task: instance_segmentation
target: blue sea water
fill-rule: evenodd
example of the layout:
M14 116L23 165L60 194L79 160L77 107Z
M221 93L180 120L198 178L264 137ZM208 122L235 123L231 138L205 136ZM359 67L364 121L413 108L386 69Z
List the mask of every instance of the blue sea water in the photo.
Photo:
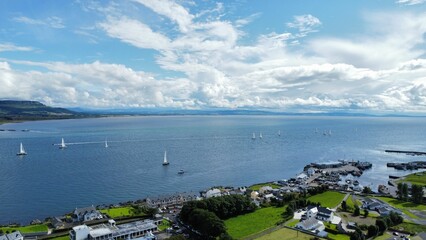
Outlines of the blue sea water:
M409 173L387 168L385 162L425 160L425 157L384 153L385 149L426 151L426 122L424 118L325 117L253 116L147 116L25 122L0 125L0 129L13 129L17 131L0 131L0 224L12 222L27 223L33 219L61 215L71 211L76 207L114 203L179 192L198 191L214 186L246 186L256 183L293 177L307 164L313 162L334 162L340 159L350 159L373 162L373 168L365 173L359 180L362 185L377 189L378 184L387 182L389 175L404 175ZM23 157L16 156L21 141L29 154ZM55 144L59 144L62 137L70 145L61 151ZM161 166L165 149L168 154L169 166ZM251 140L253 132L258 136L261 131L264 139ZM324 136L323 131L332 131L331 136ZM185 175L176 174L181 169L185 170ZM108 148L104 147L104 139L108 139Z

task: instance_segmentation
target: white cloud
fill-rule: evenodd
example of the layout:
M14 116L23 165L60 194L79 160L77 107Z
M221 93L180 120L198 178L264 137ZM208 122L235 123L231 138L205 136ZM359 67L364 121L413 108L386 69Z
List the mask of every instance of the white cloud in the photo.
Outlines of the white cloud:
M320 20L314 16L313 16L309 14L306 15L294 16L294 21L286 24L289 27L298 29L300 36L305 36L309 33L318 31L316 28L322 24Z
M194 16L190 14L184 7L171 0L133 0L140 3L151 9L153 11L168 18L179 25L180 31L185 32L191 27L192 20Z
M35 50L31 47L23 46L18 46L14 44L10 43L0 43L0 52L11 51L32 51Z
M17 17L13 18L13 21L33 25L40 25L47 26L53 28L62 29L60 28L65 28L65 24L64 26L63 21L61 18L55 16L49 17L43 20L39 19L35 19L23 16L19 17Z
M396 3L400 4L409 5L413 5L422 4L426 2L426 0L397 0Z

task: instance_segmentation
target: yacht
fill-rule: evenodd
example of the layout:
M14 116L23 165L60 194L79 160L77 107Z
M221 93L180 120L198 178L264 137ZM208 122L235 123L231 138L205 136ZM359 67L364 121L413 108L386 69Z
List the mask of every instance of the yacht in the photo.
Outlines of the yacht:
M169 165L169 162L167 160L167 153L165 150L164 155L164 157L162 165L164 166Z
M63 149L67 147L65 144L64 139L63 137L61 143L59 146L60 149Z
M184 170L180 169L182 170L179 170L178 174L184 174L185 173Z
M20 143L20 151L16 154L19 156L27 155L27 154L24 148L22 143Z

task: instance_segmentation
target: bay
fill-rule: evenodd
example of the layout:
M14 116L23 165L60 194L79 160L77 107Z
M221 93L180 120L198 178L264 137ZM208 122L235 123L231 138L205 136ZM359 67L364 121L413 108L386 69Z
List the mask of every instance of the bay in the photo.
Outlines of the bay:
M109 204L180 192L199 191L214 186L247 186L256 183L293 177L302 170L305 165L312 162L335 162L340 159L350 159L373 162L373 168L365 173L359 180L362 185L377 189L377 185L387 183L389 175L404 175L410 173L387 168L385 163L394 161L403 162L424 160L424 157L384 153L385 149L426 151L426 122L424 118L356 117L269 116L143 116L25 122L0 125L0 129L13 129L17 131L0 131L0 225L11 222L28 223L33 219L61 215L79 207L102 204ZM29 154L23 157L16 156L21 141ZM56 144L60 143L62 137L69 144L66 149L60 150ZM165 149L168 155L170 166L161 166ZM331 130L331 136L325 136L322 132ZM185 170L185 175L176 174L181 169ZM104 147L104 139L108 139L108 148ZM255 141L251 139L253 132L257 137ZM261 131L263 138L258 137Z

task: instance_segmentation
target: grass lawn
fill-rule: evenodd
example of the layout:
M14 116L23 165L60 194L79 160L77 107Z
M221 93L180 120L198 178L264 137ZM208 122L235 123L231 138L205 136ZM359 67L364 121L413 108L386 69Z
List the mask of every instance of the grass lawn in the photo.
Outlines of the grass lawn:
M240 239L247 236L260 232L264 230L275 226L282 218L281 214L285 211L285 207L278 207L280 208L272 207L268 207L259 209L254 212L232 218L225 221L225 224L228 232L232 238L236 239Z
M292 219L288 221L285 223L285 226L291 227L295 227L298 222L299 224L300 220L301 219Z
M409 210L413 210L426 211L426 205L421 204L417 204L410 202L401 201L397 199L386 197L376 197L379 199L402 211L407 215L413 218L420 218L409 211Z
M265 186L269 186L273 188L273 189L277 189L281 188L281 186L273 183L262 183L260 184L256 184L249 187L249 189L253 190L254 191L258 191L261 187Z
M133 216L133 214L131 210L134 208L132 207L120 207L118 208L103 209L99 211L102 213L107 214L112 218L121 217L129 216Z
M404 179L400 180L402 182L409 182L413 184L417 184L419 185L426 186L426 171L423 172L415 173L407 175Z
M328 233L328 238L335 240L350 240L350 237L348 235L342 234L336 234Z
M331 208L335 208L343 199L345 195L341 193L332 191L328 191L326 192L309 197L308 200L312 201L313 202L317 202L321 204L321 206Z
M294 230L286 228L283 228L276 231L265 235L261 237L256 239L257 240L290 240L295 239L308 240L312 238L313 238L313 236L300 232L298 232Z
M407 232L415 233L419 233L425 231L426 231L426 226L412 223L402 223L398 225L392 228L394 228L400 230L409 231Z
M386 231L383 235L379 236L378 236L375 238L373 239L378 240L386 240L394 236L392 235L387 232Z
M3 230L4 233L9 232L9 233L15 230L17 230L21 232L22 233L29 233L42 232L46 232L48 231L48 227L46 225L42 224L38 225L30 225L22 227L1 227L0 229Z
M69 240L70 238L68 234L66 235L53 238L48 239L50 240Z
M159 231L163 231L168 228L171 227L171 223L167 220L165 219L164 218L162 222L158 227Z

